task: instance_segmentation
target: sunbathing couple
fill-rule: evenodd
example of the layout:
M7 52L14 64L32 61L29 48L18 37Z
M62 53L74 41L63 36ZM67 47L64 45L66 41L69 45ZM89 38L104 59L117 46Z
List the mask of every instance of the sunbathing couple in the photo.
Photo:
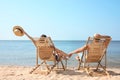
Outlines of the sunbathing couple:
M55 49L58 54L56 57L57 60L58 58L57 59L58 56L64 58L62 59L67 59L73 55L74 54L75 54L85 51L83 50L88 50L89 51L91 44L86 44L88 45L85 45L82 47L70 52L70 53L67 54L61 50L55 47ZM98 43L100 38L105 38L106 39L104 43L105 47L107 47L110 41L110 36L102 35L98 34L94 34L94 40L93 40L96 45ZM43 35L40 36L42 37L47 37L47 36L43 34ZM34 41L32 42L35 42L32 38L30 38Z
M58 53L56 57L57 59L57 56L60 57L64 58L62 59L67 59L73 55L74 54L75 54L85 51L83 50L88 50L88 52L91 47L91 44L86 44L88 45L85 45L82 47L70 52L70 53L67 54L61 50L57 48L53 45L50 45L54 47L56 52ZM22 28L23 27L16 26L16 28L15 26L13 30L14 32L17 36L23 36L25 34L32 40L36 47L37 47L38 42L39 41L34 39L36 38L33 38L26 33ZM93 40L95 44L99 44L98 43L100 39L101 38L105 38L106 39L104 43L105 47L107 47L109 43L111 38L109 37L111 36L102 35L98 34L94 34L93 38L94 36L94 40ZM46 38L47 36L43 34L43 35L40 36L40 38L44 38L42 37ZM16 30L17 30L17 31L16 32ZM51 40L51 42L52 42L52 41Z

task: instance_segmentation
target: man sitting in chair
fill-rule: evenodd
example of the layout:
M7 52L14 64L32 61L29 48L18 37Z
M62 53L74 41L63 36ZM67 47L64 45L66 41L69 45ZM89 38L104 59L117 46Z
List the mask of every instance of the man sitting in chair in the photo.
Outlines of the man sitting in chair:
M41 38L34 38L29 35L24 31L22 27L18 26L14 26L13 31L15 34L15 35L20 36L24 36L22 35L26 34L26 36L30 38L36 47L38 46L39 42L40 39L44 37L45 38L47 38L47 36L43 34L39 37ZM56 52L58 53L58 55L56 55L58 60L58 56L59 55L59 57L62 57L63 59L67 59L67 57L68 55L64 52L61 50L57 48L53 45L51 44L51 47L54 47ZM52 41L49 36L50 41L49 39L50 43L53 43L52 42Z
M64 59L68 59L67 58L68 55L66 53L59 49L55 47L53 43L52 42L51 38L49 36L49 40L50 46L55 48L55 51L59 54L54 54L54 55L57 61L58 60L59 60L60 57ZM46 38L48 37L44 34L42 34L40 38Z
M106 39L104 43L104 46L107 47L111 39L111 37L106 35L94 34L94 40L93 40L95 44L98 44L100 39L101 38L105 38ZM82 47L70 52L68 55L70 57L74 54L75 54L85 51L83 50L88 50L88 52L91 46L91 44L86 44L88 45L85 45ZM76 57L76 59L79 59L79 57Z
M68 55L64 52L61 50L57 48L52 44L51 45L51 47L54 47L56 52L59 54L54 54L56 58L56 60L59 60L60 57L64 59L68 59L67 58ZM32 40L35 45L36 47L37 45L37 41L33 38L28 35L28 37ZM48 37L44 34L42 34L39 39L42 38L46 38ZM50 41L49 39L50 44L52 42L50 38L49 37ZM38 39L38 41L39 41L39 40Z

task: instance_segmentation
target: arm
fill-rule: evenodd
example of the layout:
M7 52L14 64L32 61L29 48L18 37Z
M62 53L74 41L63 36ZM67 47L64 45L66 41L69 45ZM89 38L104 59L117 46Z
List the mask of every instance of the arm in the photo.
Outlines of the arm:
M71 52L70 52L68 56L71 57L73 54L77 54L85 50L87 50L89 45L84 45L84 46L75 50Z
M110 42L112 38L109 36L105 35L101 35L101 38L105 38L105 46L107 47Z
M24 31L24 34L29 38L31 39L29 40L33 40L32 41L36 47L35 40L33 38Z

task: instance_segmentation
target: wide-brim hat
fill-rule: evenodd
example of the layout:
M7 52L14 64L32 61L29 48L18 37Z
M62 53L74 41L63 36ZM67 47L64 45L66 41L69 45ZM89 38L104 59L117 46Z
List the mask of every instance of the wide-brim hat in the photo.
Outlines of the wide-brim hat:
M100 39L101 35L97 33L95 33L93 37L96 39Z
M18 26L14 26L13 29L14 34L17 36L23 36L24 35L24 31L22 27Z

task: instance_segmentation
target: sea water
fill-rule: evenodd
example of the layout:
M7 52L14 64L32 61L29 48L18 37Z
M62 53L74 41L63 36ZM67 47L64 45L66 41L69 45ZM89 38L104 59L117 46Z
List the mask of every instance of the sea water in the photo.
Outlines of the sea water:
M36 63L36 48L32 42L33 41L27 40L0 40L0 65L11 65L28 66L34 66ZM107 63L108 67L111 67L120 68L120 41L111 41L108 47L107 52ZM85 42L87 41L75 40L57 40L53 41L56 47L62 50L68 54L70 52L85 45ZM76 56L78 55L73 55L72 57L67 60L67 65L72 67L76 67L78 66L78 62L76 61L75 56Z

